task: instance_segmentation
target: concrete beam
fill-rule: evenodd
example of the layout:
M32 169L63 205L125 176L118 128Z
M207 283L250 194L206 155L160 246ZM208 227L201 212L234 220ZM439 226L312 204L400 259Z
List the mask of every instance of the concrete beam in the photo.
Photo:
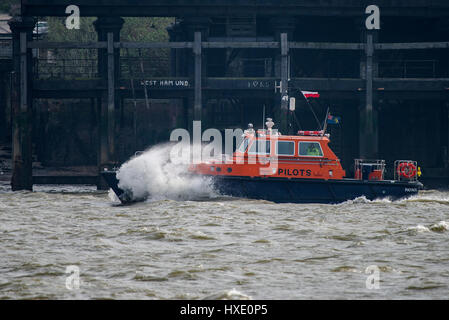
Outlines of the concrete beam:
M107 82L103 80L34 80L33 85L33 96L37 98L50 98L52 94L58 97L77 97L76 94L84 92L84 97L97 97L102 90L107 90ZM377 92L411 92L424 93L422 92L441 94L449 93L449 78L422 79L378 78L373 77L373 90ZM363 93L365 89L365 80L352 78L291 78L289 82L290 88L301 88L309 90L344 92L358 92ZM245 90L250 92L259 91L267 91L274 92L275 82L279 82L279 78L221 78L210 77L202 79L202 90ZM153 92L160 91L169 91L173 92L194 90L194 82L191 78L185 77L147 78L143 79L134 79L135 91L142 90L142 81L147 81L147 87ZM131 86L129 79L120 79L116 84L116 90L130 90Z
M104 16L108 15L127 16L216 16L256 14L260 15L295 16L339 16L356 17L363 15L366 5L364 1L349 1L341 0L319 1L310 0L290 1L280 1L272 0L264 1L242 0L230 0L226 1L218 0L200 1L202 2L183 0L156 0L150 1L128 0L77 0L76 2L83 16ZM449 17L449 6L446 0L434 0L430 1L416 0L407 0L409 1L391 3L387 1L382 1L382 16L414 16L437 17ZM69 0L50 1L46 0L22 0L22 14L29 16L66 16L65 8L69 5L74 3Z

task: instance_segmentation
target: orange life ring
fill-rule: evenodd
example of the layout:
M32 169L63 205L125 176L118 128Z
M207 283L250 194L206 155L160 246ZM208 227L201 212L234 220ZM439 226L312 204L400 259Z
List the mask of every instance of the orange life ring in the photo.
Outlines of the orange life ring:
M409 162L410 163L404 162L402 163L400 163L397 169L399 175L409 179L415 176L417 171L416 167L413 163Z

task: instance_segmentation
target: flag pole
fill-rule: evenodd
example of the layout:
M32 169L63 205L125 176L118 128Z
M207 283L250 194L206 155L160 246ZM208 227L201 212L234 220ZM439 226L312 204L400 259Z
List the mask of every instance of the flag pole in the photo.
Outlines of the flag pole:
M327 109L325 120L323 126L323 131L321 136L323 137L327 129L327 122L329 114L329 106Z

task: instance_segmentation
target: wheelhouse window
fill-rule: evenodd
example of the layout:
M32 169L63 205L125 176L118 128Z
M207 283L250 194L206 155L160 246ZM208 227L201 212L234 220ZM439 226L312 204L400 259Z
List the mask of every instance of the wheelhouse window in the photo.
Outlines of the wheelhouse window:
M302 156L321 157L323 156L323 154L320 143L316 142L299 142L299 155Z
M249 154L270 154L270 149L271 151L270 144L270 140L256 140L258 141L253 141L253 142L249 149Z
M245 138L240 145L238 149L238 151L244 153L246 150L248 146L249 142L250 141L246 138Z
M295 145L294 141L277 141L276 146L276 154L278 155L293 156L295 153Z

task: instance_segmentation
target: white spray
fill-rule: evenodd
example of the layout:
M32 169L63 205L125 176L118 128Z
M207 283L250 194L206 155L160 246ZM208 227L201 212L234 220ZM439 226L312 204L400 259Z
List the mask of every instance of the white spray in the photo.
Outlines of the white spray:
M216 196L210 179L204 177L191 175L188 172L188 164L175 164L170 159L170 151L173 145L167 144L152 147L139 156L132 158L121 166L117 174L119 182L118 186L124 190L131 191L134 199L141 199L148 198L151 200L162 200L166 199L175 200L197 200Z

